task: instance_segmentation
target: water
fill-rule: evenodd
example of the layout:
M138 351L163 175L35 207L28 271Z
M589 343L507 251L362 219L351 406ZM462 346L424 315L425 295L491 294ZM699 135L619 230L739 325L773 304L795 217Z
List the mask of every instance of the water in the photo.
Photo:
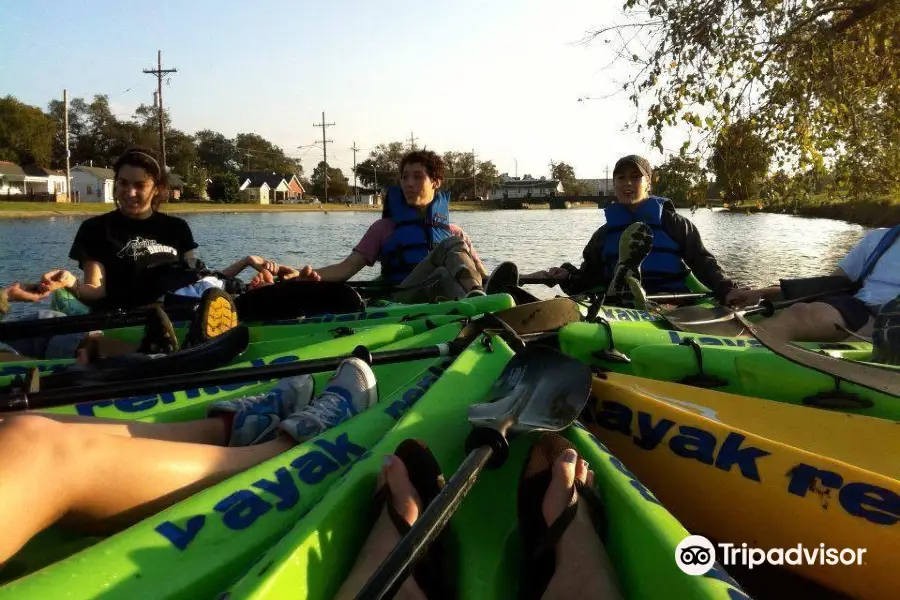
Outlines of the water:
M742 283L755 286L776 284L779 278L827 274L856 242L869 230L864 227L840 221L761 213L748 215L700 209L691 217L707 246L730 276ZM284 264L323 266L344 259L378 215L370 212L337 212L329 213L261 213L185 215L200 246L199 255L209 265L222 268L248 254L262 255ZM513 260L523 273L569 262L579 265L584 245L603 220L602 211L592 209L456 212L452 218L469 234L488 271L504 260ZM12 281L34 281L51 268L65 267L81 275L67 254L82 217L51 217L44 219L0 219L0 286ZM371 278L378 274L377 267L364 269L356 278ZM533 293L550 297L555 292L543 286L533 286Z

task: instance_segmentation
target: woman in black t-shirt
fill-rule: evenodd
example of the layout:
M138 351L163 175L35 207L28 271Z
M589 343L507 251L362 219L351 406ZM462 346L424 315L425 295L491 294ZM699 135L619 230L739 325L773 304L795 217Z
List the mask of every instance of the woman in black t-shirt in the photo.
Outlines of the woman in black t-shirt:
M209 286L224 287L223 279L235 279L243 268L250 266L259 271L266 270L284 276L278 265L257 256L249 256L216 274L196 266L195 248L199 247L186 220L159 212L159 207L167 192L167 175L150 149L134 148L125 152L114 164L115 179L114 196L117 210L85 220L76 234L69 256L78 263L84 274L84 280L80 281L68 271L62 269L49 272L42 278L42 290L49 291L65 288L85 304L93 308L130 308L153 303L167 293L176 293L210 275ZM199 297L202 288L186 294Z

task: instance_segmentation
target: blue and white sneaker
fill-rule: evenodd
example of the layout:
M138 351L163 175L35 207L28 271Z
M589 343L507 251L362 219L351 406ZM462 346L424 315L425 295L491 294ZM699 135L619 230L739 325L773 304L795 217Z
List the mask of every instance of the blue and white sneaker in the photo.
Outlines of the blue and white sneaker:
M376 403L378 399L376 377L369 365L357 358L351 358L342 362L322 392L305 408L282 420L278 427L300 443L312 438L360 413Z
M274 439L277 433L277 426L284 419L308 406L313 396L314 380L310 374L281 379L272 389L256 395L214 402L208 411L208 417L224 413L235 413L228 446L243 446L254 445Z

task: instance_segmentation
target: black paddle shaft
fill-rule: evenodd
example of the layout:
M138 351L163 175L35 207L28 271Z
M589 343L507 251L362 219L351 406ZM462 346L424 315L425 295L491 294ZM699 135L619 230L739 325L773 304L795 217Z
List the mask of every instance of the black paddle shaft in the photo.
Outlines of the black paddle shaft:
M32 393L16 393L0 396L0 412L45 408L82 402L158 393L208 386L219 386L240 383L254 383L293 376L316 373L335 369L349 356L370 357L370 364L375 365L440 357L447 355L457 356L464 346L451 343L415 349L387 351L371 353L361 345L351 355L301 361L292 363L158 377L140 380L117 382L107 384L87 385L72 389L58 389Z
M503 435L497 431L485 429L472 430L489 436L492 432L495 444L483 445L473 449L446 485L420 516L407 534L401 538L396 546L379 567L356 597L356 600L380 600L393 598L408 576L411 570L446 526L458 507L478 480L478 476L486 466L500 466L494 464L495 447L496 443L505 448L507 443Z

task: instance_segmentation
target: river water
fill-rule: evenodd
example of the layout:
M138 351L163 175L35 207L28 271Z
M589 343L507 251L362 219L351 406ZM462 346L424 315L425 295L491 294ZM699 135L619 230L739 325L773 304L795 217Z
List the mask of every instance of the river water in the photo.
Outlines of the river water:
M761 213L749 215L700 209L691 217L704 241L730 275L742 283L756 286L775 284L779 278L825 274L832 270L843 255L868 231L865 227L840 221ZM344 258L379 214L369 212L336 212L328 213L258 213L185 215L200 245L199 256L210 266L223 267L248 254L258 254L285 264L323 266ZM580 265L582 249L595 229L603 223L603 211L592 209L456 212L452 218L469 234L488 271L504 260L516 261L522 273L570 262ZM0 286L15 280L33 281L50 268L65 267L80 275L67 253L76 231L84 217L51 217L36 219L0 219ZM532 285L533 293L550 298L557 290ZM357 278L371 278L377 275L377 268L363 270Z

